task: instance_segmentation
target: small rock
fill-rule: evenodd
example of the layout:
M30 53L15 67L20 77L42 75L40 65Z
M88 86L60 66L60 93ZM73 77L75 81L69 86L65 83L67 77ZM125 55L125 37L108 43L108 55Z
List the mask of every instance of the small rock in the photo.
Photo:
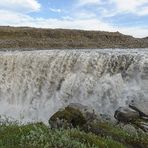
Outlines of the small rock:
M119 107L115 112L114 116L116 120L117 119L119 122L123 122L127 123L133 120L135 120L139 118L139 116L140 118L139 113L132 109L124 107Z
M111 116L112 115L106 114L100 114L100 117L101 121L108 122L109 123L116 124L116 119Z
M137 134L137 130L134 126L130 124L127 124L125 125L121 128L127 132L127 133L132 134Z

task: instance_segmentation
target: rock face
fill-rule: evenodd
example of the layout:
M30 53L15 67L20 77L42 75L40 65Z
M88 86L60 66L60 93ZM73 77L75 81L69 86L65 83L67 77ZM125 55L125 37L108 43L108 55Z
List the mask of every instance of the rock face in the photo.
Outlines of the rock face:
M125 123L135 120L139 118L139 113L132 109L124 107L119 107L115 112L114 116L115 118L116 119L120 122L125 122Z
M143 102L133 101L129 104L129 107L137 111L138 113L139 111L140 116L143 117L148 117L148 100L147 102Z

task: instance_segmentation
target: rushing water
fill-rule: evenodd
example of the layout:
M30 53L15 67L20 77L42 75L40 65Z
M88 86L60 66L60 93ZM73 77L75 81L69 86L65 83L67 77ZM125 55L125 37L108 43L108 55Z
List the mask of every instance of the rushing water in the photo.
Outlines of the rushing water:
M58 50L30 51L18 52L20 51L12 52L0 52L0 115L13 118L19 121L24 122L42 121L46 122L53 113L61 107L73 102L80 103L92 107L97 111L101 113L113 114L118 107L126 105L129 101L134 99L141 100L148 100L148 49L105 49L101 50Z

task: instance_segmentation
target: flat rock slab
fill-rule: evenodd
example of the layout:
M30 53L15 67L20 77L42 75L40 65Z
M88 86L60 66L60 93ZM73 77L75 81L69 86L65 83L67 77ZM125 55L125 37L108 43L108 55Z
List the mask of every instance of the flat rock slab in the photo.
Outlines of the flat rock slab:
M136 111L130 108L124 107L119 107L115 112L114 116L115 118L116 119L121 122L129 122L133 120L137 119L141 116L139 116L139 112Z
M129 107L137 111L138 113L139 111L140 116L148 117L148 101L140 102L136 101L132 101L129 105Z

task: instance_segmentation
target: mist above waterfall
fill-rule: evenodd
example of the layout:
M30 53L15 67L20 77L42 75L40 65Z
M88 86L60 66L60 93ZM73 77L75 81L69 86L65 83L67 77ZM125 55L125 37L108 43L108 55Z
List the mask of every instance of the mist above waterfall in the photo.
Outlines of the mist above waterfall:
M112 115L118 107L126 105L129 101L134 99L139 100L144 100L148 99L148 49L105 49L101 50L54 50L14 52L0 52L0 115L13 118L19 121L24 122L42 121L46 122L52 114L60 108L74 102L88 105L93 108L98 112Z

